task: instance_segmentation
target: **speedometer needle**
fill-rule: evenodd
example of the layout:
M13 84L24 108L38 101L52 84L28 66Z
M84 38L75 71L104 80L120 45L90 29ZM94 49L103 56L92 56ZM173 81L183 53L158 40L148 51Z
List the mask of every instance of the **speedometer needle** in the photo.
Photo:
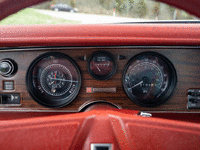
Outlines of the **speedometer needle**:
M140 82L131 87L132 88L133 88L143 83L143 81Z

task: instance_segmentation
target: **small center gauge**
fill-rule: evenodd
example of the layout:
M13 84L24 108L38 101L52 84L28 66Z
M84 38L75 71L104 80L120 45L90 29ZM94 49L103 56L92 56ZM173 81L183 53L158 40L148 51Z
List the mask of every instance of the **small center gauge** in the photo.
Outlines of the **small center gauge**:
M106 51L96 51L98 52L94 52L90 57L88 61L88 66L87 64L89 74L94 78L98 80L107 80L109 79L115 74L116 70L116 62L114 56L110 53Z

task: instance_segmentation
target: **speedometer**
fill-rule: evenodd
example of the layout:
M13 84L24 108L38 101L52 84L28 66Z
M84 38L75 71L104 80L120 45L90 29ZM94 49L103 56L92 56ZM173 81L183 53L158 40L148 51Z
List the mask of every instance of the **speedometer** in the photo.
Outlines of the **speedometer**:
M123 86L126 93L131 100L137 104L141 105L142 106L151 107L159 105L168 100L171 95L173 92L176 86L177 81L177 77L175 69L173 65L167 58L160 54L153 52L145 52L138 55L137 55L130 60L127 65L124 71L123 78Z
M30 94L34 99L38 103L47 107L62 107L74 100L74 99L77 95L80 89L81 83L81 76L80 71L78 67L72 59L68 56L64 54L55 52L57 53L47 53L40 56L35 60L32 63L29 68L26 79L27 84L27 88Z

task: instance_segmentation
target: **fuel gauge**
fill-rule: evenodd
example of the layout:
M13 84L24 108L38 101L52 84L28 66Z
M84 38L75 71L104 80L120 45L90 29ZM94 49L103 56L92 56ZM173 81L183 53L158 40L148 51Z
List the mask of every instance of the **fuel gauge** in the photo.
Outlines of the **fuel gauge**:
M114 56L110 53L106 51L96 51L98 52L94 52L90 57L88 61L88 71L90 75L94 78L98 80L105 80L109 79L115 74L116 70L116 64Z

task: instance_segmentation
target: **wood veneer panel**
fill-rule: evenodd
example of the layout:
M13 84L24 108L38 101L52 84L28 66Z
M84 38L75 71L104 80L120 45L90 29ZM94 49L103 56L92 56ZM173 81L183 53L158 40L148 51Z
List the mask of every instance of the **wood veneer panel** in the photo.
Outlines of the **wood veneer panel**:
M0 81L7 80L15 80L15 91L4 91L1 83L0 86L0 93L21 93L21 106L8 106L0 105L0 110L5 110L14 111L18 110L35 111L39 110L48 111L78 111L79 107L86 102L92 100L105 100L116 104L121 106L122 108L127 109L145 111L194 111L196 112L200 110L189 110L186 108L187 104L187 92L189 88L200 88L200 53L198 48L180 47L106 47L92 48L88 47L76 48L52 48L45 49L41 48L36 48L32 52L33 48L28 49L23 49L3 51L0 52L0 60L5 58L9 58L14 60L18 65L18 71L16 75L12 77L7 78L0 76ZM81 70L82 74L82 86L80 92L75 100L68 105L62 108L55 109L49 108L44 107L36 103L31 97L27 91L25 78L27 70L31 62L37 57L42 54L51 51L55 51L67 54L69 56L76 61ZM133 103L126 95L123 89L121 80L122 76L123 70L126 64L131 58L137 54L146 51L154 51L162 54L166 56L174 65L177 71L178 80L177 87L172 97L166 102L158 107L150 108L141 107ZM90 55L94 52L99 50L104 50L108 51L114 55L117 61L117 70L115 75L111 79L104 81L99 81L92 78L89 74L87 70L87 61L79 60L78 57L86 55L88 60ZM117 93L94 93L90 94L86 93L86 87L117 87ZM118 55L123 55L127 58L123 60L118 60Z

